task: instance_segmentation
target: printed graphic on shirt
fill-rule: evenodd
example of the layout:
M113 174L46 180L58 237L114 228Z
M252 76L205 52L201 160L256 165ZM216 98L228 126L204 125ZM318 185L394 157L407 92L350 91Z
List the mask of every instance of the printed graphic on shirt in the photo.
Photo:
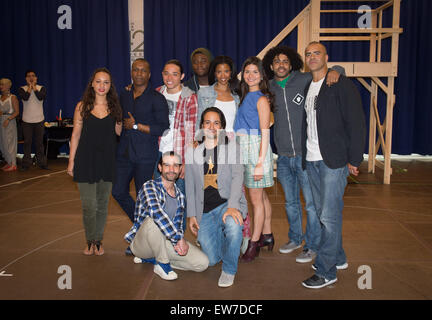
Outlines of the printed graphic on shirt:
M300 106L304 100L304 98L301 94L297 93L297 94L292 101L296 104Z
M208 170L204 177L204 189L206 189L211 186L212 187L216 189L218 189L217 178L217 174L214 174L213 172L214 164L212 158L210 157L208 161Z

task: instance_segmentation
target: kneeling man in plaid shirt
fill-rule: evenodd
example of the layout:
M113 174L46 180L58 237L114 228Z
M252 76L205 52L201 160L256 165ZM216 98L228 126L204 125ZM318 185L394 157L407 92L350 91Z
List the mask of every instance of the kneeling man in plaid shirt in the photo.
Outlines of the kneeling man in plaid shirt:
M181 157L173 152L165 152L157 165L161 175L158 179L146 181L138 193L134 216L134 223L130 231L125 236L125 240L130 244L130 248L135 257L133 262L138 263L148 262L154 264L154 272L165 280L175 280L179 276L171 269L188 270L201 272L207 269L209 262L208 258L201 250L184 239L183 216L185 212L185 197L175 183L178 177L182 167Z

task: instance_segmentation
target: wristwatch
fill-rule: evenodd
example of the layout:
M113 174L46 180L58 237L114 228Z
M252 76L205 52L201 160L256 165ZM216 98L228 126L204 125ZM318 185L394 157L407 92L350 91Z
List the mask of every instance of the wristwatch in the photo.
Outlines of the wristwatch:
M132 128L135 130L138 130L138 125L136 124L134 124Z

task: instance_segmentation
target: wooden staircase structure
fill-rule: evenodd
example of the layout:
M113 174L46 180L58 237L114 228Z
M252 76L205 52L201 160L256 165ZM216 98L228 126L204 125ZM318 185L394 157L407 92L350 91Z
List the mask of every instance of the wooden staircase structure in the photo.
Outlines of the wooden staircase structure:
M398 70L398 56L399 36L402 32L400 25L400 0L311 0L309 5L294 18L257 56L262 59L269 49L280 44L293 30L297 28L297 50L304 60L304 53L307 46L311 41L327 42L332 41L364 41L369 42L370 53L368 62L328 62L329 67L336 65L344 66L347 77L355 77L370 92L370 112L368 162L368 173L375 173L376 166L384 170L383 184L390 184L390 177L392 173L391 162L392 131L393 119L393 110L395 102L394 83ZM366 28L321 28L321 14L354 13L360 12L354 9L343 9L327 10L321 9L323 2L358 3L359 6L367 3L380 2L376 8L363 11L371 14L371 24ZM382 41L391 37L391 56L390 61L382 61ZM381 122L378 106L378 99L379 89L386 95L385 120ZM392 16L392 28L383 27L383 15L391 12ZM384 162L377 159L377 154L380 148L384 157ZM331 60L331 51L328 56ZM387 81L383 81L386 77Z

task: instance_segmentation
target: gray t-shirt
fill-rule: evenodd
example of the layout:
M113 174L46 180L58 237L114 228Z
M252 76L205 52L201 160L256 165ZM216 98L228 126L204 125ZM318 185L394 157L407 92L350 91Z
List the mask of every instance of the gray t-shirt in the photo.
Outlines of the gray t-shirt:
M171 197L168 193L166 196L165 208L164 206L165 211L171 220L172 222L174 219L175 215L177 211L177 206L178 206L176 197Z

